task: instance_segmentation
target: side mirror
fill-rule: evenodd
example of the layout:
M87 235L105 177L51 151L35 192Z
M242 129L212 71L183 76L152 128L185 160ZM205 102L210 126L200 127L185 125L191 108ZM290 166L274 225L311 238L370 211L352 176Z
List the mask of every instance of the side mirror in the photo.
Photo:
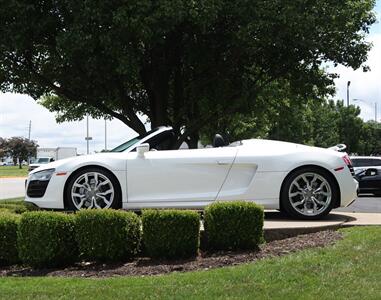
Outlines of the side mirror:
M144 153L148 152L150 148L150 145L148 143L144 143L142 144L137 146L137 149L138 157L144 157Z
M373 168L370 168L365 171L365 176L374 176L378 174L377 169Z

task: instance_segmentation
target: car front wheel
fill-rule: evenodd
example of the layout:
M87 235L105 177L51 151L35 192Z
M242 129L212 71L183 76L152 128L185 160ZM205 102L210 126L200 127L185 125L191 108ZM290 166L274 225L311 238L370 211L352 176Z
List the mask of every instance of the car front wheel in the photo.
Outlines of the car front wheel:
M66 188L66 202L67 206L70 210L91 209L121 208L121 193L116 177L110 172L100 168L87 168L89 169L84 169L72 176Z
M328 172L315 167L307 167L298 170L290 174L286 179L282 188L281 195L281 205L285 212L289 214L290 216L302 219L319 219L329 213L332 209L336 200L339 196L338 188Z

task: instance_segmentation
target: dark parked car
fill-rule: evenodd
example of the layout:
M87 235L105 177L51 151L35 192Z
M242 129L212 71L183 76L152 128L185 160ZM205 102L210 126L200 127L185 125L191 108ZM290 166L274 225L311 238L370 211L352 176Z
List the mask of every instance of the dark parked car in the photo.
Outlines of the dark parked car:
M381 197L381 169L371 168L367 168L369 169L359 169L355 171L355 176L359 182L359 194L372 194L378 197Z

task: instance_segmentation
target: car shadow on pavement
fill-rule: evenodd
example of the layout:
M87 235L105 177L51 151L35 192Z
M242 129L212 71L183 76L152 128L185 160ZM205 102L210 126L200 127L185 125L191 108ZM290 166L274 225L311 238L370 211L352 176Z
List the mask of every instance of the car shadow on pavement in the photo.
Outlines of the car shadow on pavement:
M347 222L357 220L353 217L351 216L347 216L343 215L346 213L341 213L339 214L332 212L326 216L325 216L318 220L304 220L296 218L291 217L283 212L277 211L265 211L265 221L272 221L281 220L287 222L302 222L306 223L313 222Z

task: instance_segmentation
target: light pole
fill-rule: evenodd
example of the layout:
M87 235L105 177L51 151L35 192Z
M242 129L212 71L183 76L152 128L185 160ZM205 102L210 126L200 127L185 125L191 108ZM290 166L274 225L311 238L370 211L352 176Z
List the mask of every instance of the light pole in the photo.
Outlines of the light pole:
M92 137L89 136L89 115L87 115L87 134L85 138L85 139L87 143L87 154L89 154L89 141L92 140Z
M31 135L31 128L32 122L30 119L29 123L28 132L28 141L30 141ZM31 158L29 154L27 160L28 160L28 164L30 164L31 160Z
M351 82L352 81L347 81L347 107L349 107L349 89Z
M375 121L377 124L377 111L378 107L377 106L377 102L374 102L375 116ZM366 101L361 99L353 99L353 101L360 101L365 103L369 105L370 104Z
M30 119L28 129L28 139L30 142L31 132L31 125L32 123Z
M105 146L105 151L107 151L107 122L106 117L104 121L105 121L105 145L104 148Z
M375 121L377 124L377 102L374 102L375 116Z

